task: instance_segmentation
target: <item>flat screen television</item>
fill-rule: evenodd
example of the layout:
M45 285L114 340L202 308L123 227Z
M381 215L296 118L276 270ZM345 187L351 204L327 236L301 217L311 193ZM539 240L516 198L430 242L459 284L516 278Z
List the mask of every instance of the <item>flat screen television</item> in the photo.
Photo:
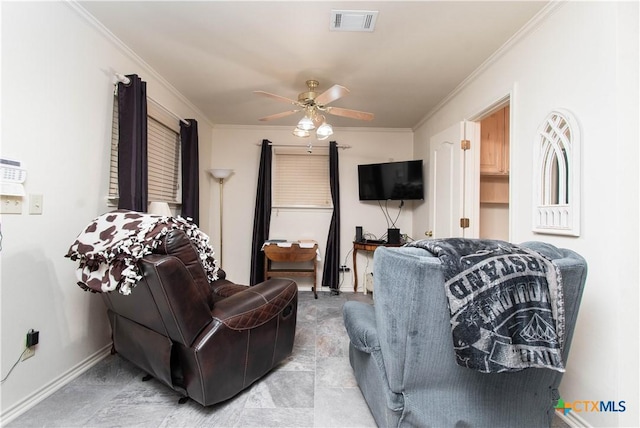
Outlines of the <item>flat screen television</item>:
M423 160L412 160L406 161L358 165L359 198L361 201L374 200L419 200L424 199Z

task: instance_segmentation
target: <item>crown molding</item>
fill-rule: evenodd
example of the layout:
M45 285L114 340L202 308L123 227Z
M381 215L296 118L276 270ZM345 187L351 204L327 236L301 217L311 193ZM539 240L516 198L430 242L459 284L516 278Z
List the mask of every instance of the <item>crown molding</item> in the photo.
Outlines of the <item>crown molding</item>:
M527 36L536 30L554 13L569 0L552 0L543 8L522 27L496 51L468 76L451 92L421 119L413 128L413 132L425 123L475 80L484 72L518 44L522 40Z
M152 76L156 80L181 102L194 112L200 115L202 121L213 127L214 125L201 110L192 103L148 63L138 55L121 40L92 15L75 0L64 0L66 4L102 35L119 50L132 60L140 65L144 72Z
M221 124L217 124L212 126L214 130L218 129L241 130L255 131L257 130L264 131L265 129L277 131L291 131L295 125L286 126L284 125L243 125ZM366 127L333 127L334 131L351 132L363 132L390 133L388 132L397 133L414 133L413 129L409 128L388 128Z

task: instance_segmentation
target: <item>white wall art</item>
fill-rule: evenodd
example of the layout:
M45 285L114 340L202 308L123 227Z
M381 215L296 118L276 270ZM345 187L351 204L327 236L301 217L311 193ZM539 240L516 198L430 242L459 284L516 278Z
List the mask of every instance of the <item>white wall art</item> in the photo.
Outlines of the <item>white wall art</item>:
M535 170L534 197L534 221L533 230L537 233L579 236L580 232L580 214L581 174L580 147L581 143L580 128L576 119L569 111L562 109L555 109L550 112L538 130L534 148Z

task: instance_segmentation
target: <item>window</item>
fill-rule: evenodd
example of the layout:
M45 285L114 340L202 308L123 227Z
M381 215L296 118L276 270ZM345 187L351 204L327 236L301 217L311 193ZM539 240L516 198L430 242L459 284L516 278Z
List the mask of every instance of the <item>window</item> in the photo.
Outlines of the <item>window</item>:
M180 145L179 124L174 124L175 120L166 117L161 111L150 104L148 108L148 140L147 144L148 162L148 202L159 201L176 204L180 202L178 193L180 172ZM117 97L114 98L112 125L109 194L109 200L114 201L118 198L118 110Z
M275 155L273 185L273 207L280 207L332 208L331 193L329 183L329 154L320 154L297 151L287 149L276 151Z

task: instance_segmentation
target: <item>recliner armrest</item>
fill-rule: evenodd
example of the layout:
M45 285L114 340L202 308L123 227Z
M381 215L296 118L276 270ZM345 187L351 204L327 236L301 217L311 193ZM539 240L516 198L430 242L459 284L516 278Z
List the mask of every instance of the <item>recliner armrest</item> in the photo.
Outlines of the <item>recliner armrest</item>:
M287 305L291 304L297 294L297 285L293 280L277 278L268 280L219 301L215 305L212 311L212 316L233 330L244 330L254 328L267 322L284 310L283 317L294 311L292 306L289 312L285 309Z
M376 326L374 306L361 302L349 301L344 303L343 312L344 324L352 345L362 352L370 353L381 348L380 347Z
M245 291L247 288L247 286L241 285L236 284L226 279L218 279L210 284L210 289L215 303L221 300L229 297L239 292Z

